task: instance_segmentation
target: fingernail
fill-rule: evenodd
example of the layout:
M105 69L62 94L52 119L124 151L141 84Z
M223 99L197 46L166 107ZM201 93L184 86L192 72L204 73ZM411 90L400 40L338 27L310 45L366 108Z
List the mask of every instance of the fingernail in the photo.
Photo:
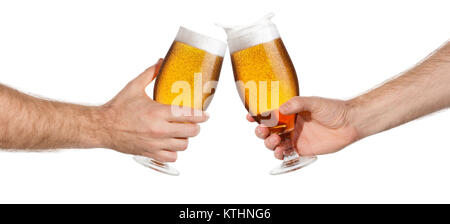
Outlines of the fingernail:
M204 113L204 117L205 115L208 120L210 117L209 113L205 112Z
M257 134L260 135L261 135L262 131L261 132L261 127L258 126L256 129Z
M272 138L269 139L270 143L275 144L276 143L276 139L272 137Z

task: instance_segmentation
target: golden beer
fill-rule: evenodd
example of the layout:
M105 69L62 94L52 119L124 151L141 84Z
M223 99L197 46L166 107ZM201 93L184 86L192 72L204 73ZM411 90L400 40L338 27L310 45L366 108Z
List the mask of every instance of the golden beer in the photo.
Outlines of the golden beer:
M278 107L293 97L299 95L298 83L296 73L287 51L281 39L281 37L267 42L263 43L232 53L231 56L235 80L245 85L237 85L238 91L245 106L251 115L257 122L266 126L270 127L271 132L281 133L290 131L293 129L295 121L295 115L283 115L278 112ZM248 82L255 83L256 89L252 90ZM252 97L251 94L257 94L257 97ZM272 97L276 97L275 101ZM251 100L256 101L252 103Z
M226 44L222 42L187 29L181 26L176 37L167 54L160 68L156 79L153 96L154 100L160 103L177 106L171 109L178 108L178 106L189 107L200 110L206 110L213 97L219 76L226 48ZM178 171L166 163L160 162L153 159L141 156L135 156L134 159L139 163L145 166L170 175L179 175Z
M174 41L165 58L156 80L153 96L157 102L170 105L185 106L205 111L211 100L207 99L213 95L218 81L223 60L223 56L215 55L206 51L187 44L180 41ZM180 97L180 94L189 94L190 100L176 100L177 97ZM202 91L206 84L211 91ZM197 99L195 91L199 92ZM201 88L200 91L194 88Z

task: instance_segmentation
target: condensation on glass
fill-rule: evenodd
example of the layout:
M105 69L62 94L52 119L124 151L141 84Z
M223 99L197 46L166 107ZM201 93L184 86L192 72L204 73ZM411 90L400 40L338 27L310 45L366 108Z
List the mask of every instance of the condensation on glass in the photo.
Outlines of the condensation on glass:
M268 127L272 133L276 133L280 135L284 141L290 141L290 133L293 129L295 124L296 115L284 115L278 112L278 107L293 97L299 95L298 81L295 69L276 26L270 19L275 15L272 13L267 15L251 25L243 26L228 26L220 25L225 31L227 35L228 46L230 53L236 85L238 91L242 101L252 117L259 123ZM272 170L270 174L280 174L296 170L306 166L318 159L314 156L308 157L301 157L291 148L280 166Z
M165 58L157 76L153 96L158 103L172 105L173 114L177 108L188 107L200 110L206 110L211 101L216 89L224 56L226 49L226 44L223 42L188 29L183 27L180 27L175 39L170 48ZM179 175L178 171L167 163L161 162L151 158L140 156L135 156L134 159L139 163L145 166L170 175Z

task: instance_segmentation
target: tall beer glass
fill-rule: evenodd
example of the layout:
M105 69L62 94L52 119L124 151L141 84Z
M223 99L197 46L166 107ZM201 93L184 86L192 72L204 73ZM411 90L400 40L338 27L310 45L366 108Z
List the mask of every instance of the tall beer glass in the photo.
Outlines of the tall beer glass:
M164 104L172 105L172 112L176 112L176 108L181 106L193 108L199 110L206 110L211 101L216 88L226 48L226 43L203 35L182 27L180 27L176 37L167 54L157 75L154 89L153 98L158 102ZM177 170L166 163L142 156L135 156L134 159L139 163L145 166L170 175L180 175Z
M295 96L299 96L299 90L297 76L293 64L281 39L276 26L270 20L274 14L270 14L250 26L227 27L222 25L226 32L228 37L228 45L230 52L234 75L238 92L246 108L252 117L259 123L268 127L271 133L278 133L282 139L282 144L290 141L290 133L293 129L295 124L296 115L284 115L278 112L279 106ZM285 173L299 169L313 162L317 159L315 156L301 157L293 149L291 144L287 152L281 165L270 172L273 175Z

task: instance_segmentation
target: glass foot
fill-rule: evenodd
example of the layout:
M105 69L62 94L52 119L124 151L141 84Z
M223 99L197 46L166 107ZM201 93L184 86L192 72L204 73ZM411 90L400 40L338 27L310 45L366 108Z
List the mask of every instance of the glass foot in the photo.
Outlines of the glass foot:
M166 163L160 162L150 158L141 156L134 156L133 159L138 163L144 166L155 170L159 172L174 176L178 176L179 175L179 171L174 168Z
M296 153L292 153L291 155L285 156L284 160L280 166L273 169L270 172L271 175L277 175L286 173L294 171L303 168L317 160L317 156L300 156Z

